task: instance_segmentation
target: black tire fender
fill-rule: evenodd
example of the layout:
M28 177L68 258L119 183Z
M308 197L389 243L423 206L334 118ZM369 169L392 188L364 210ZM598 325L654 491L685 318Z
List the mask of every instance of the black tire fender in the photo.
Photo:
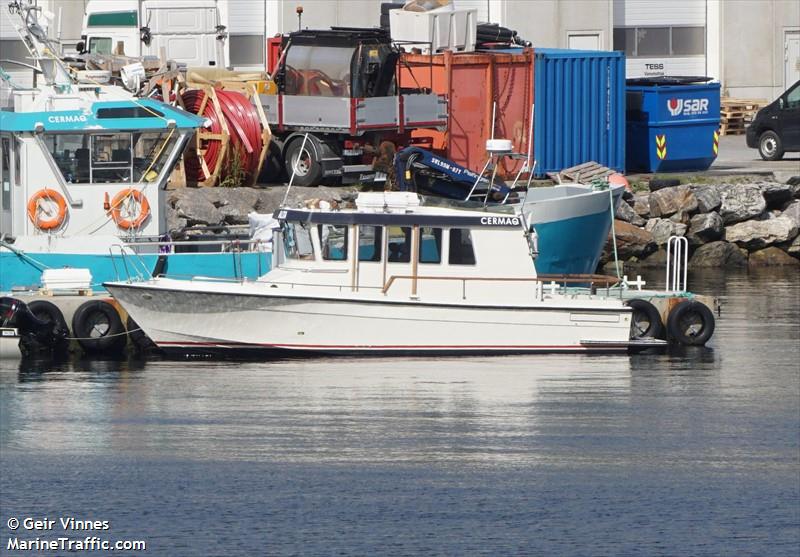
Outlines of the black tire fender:
M73 317L72 323L73 335L83 350L90 354L107 353L113 356L118 356L120 351L124 349L127 343L127 338L121 318L116 308L109 302L102 300L94 300L86 302L78 308Z
M136 349L140 352L144 352L157 349L157 345L147 335L129 315L126 322L126 327L128 332L128 336Z
M706 305L694 300L686 300L676 305L669 314L667 322L667 329L670 340L684 345L699 346L705 345L714 333L715 325L715 319L712 312Z
M642 299L633 299L625 301L625 304L632 308L631 323L631 339L654 338L663 338L664 334L664 326L658 309L651 303ZM638 315L647 324L646 328L640 329L637 325L640 321L636 319Z
M35 317L43 321L54 323L55 329L60 329L67 337L69 330L66 321L60 309L54 303L44 300L35 300L27 304L28 308Z

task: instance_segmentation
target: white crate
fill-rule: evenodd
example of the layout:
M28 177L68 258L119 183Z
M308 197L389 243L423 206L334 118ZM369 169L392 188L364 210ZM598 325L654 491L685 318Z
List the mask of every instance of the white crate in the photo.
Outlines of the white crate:
M473 9L455 10L439 10L427 12L415 12L396 9L390 11L390 25L392 40L405 43L409 42L414 44L400 44L407 49L414 47L419 48L425 53L429 53L432 47L433 52L448 50L463 52L471 52L475 50L477 27L477 10Z
M42 273L41 281L43 289L50 291L65 290L88 290L91 288L92 276L89 269L81 268L59 268L55 269L45 269Z

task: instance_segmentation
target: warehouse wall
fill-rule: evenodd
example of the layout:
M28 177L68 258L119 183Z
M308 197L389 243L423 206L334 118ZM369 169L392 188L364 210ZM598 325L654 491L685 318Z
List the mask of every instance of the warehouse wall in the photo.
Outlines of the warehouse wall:
M497 11L501 12L498 23L518 31L521 37L532 42L534 47L565 48L572 46L578 48L596 48L602 50L610 50L612 46L612 0L573 0L566 2L555 0L506 0Z
M760 0L742 0L735 2L721 2L721 59L723 88L730 96L773 100L785 89L784 78L784 40L787 31L800 31L800 3L795 0L774 0L767 2Z

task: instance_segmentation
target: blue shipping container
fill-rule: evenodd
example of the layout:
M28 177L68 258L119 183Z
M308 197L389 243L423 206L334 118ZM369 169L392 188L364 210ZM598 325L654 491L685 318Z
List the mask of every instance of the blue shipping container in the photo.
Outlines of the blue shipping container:
M631 85L627 87L627 163L629 171L660 172L707 170L716 157L718 150L720 115L720 83L688 85Z
M534 88L535 92L534 123L534 155L537 162L536 175L540 177L549 172L555 172L589 161L594 161L621 172L625 169L625 58L622 52L568 50L561 49L534 49Z

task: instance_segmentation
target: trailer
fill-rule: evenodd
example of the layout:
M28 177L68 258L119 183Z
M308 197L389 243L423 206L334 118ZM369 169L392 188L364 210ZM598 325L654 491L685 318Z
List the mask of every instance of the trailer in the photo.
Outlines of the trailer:
M385 30L335 27L328 30L303 30L287 34L269 43L270 67L277 91L258 95L273 133L274 148L273 157L289 173L294 173L296 184L304 186L315 185L323 181L350 183L381 181L390 167L395 150L412 142L411 131L423 129L444 129L447 124L447 99L419 86L412 74L401 82L399 67L401 50ZM278 169L280 165L272 164L267 168ZM418 71L432 71L429 66Z

